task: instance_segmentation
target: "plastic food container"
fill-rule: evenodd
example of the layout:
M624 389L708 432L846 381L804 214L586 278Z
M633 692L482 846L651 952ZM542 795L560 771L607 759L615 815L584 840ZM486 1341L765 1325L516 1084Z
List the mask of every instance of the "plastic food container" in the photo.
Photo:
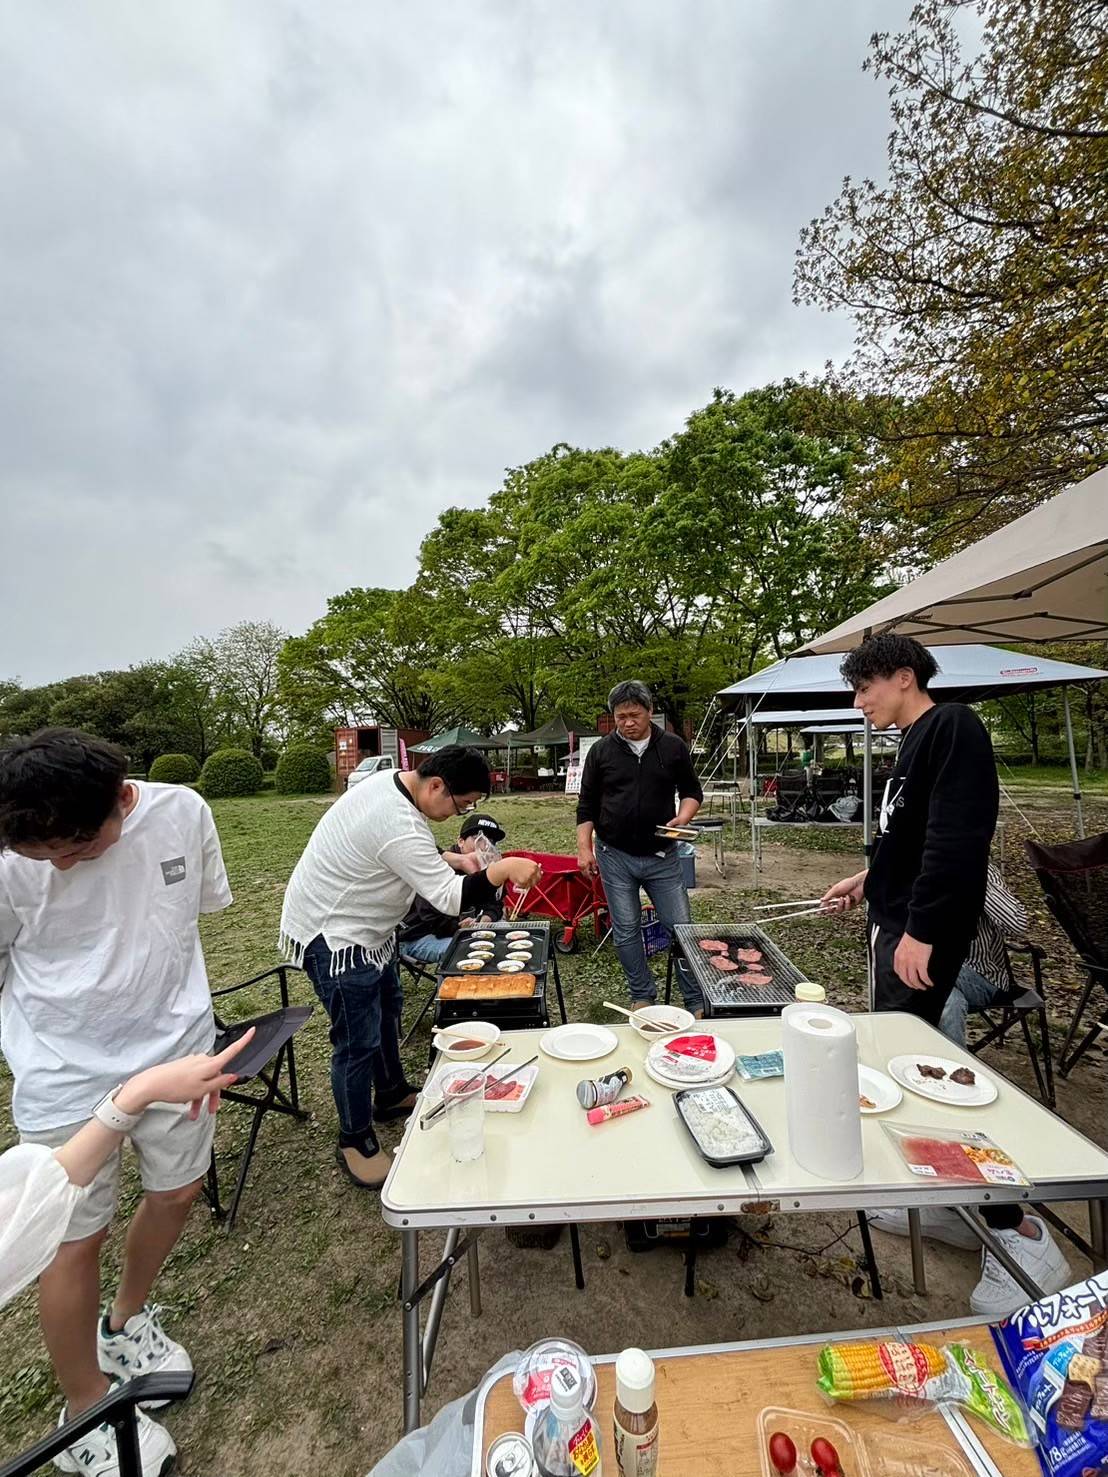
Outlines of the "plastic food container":
M758 1438L763 1477L784 1477L779 1468L773 1465L769 1452L771 1438L776 1433L783 1433L793 1442L797 1454L796 1477L807 1477L815 1470L810 1455L811 1443L820 1438L831 1443L837 1452L841 1471L851 1477L874 1477L857 1437L845 1423L830 1416L771 1406L763 1409L758 1416ZM899 1428L890 1424L889 1441L896 1443L900 1437Z
M715 1168L759 1162L772 1152L772 1144L759 1124L729 1086L686 1088L674 1094L674 1103L679 1116L702 1157Z
M597 1384L592 1364L583 1348L573 1341L561 1338L548 1338L533 1344L522 1356L513 1379L513 1389L524 1411L529 1413L543 1409L549 1404L551 1378L555 1368L566 1365L577 1369L583 1382L585 1407L591 1411L596 1404Z

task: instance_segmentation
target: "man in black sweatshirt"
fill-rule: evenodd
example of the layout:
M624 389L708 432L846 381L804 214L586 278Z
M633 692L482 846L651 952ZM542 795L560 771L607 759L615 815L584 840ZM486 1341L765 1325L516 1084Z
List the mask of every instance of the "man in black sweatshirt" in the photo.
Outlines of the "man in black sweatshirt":
M578 864L587 876L600 872L607 897L616 949L628 983L634 1009L656 1001L656 982L647 962L641 936L640 888L645 889L664 927L691 921L676 842L659 838L655 831L661 825L685 825L696 813L704 796L686 744L676 735L662 730L652 722L653 700L649 689L640 681L624 681L611 690L608 702L617 730L592 746L584 764L577 814ZM681 964L678 976L687 1008L700 1013L703 1003L696 981Z
M846 910L866 899L874 964L876 1009L912 1012L936 1026L979 925L984 903L990 846L998 815L999 787L990 738L972 709L957 703L935 704L927 689L938 668L931 653L912 638L884 635L869 639L845 657L840 671L856 692L855 702L878 730L897 727L902 735L894 772L884 790L875 855L869 869L830 887L823 901Z
M865 899L869 907L870 945L875 962L875 1009L910 1011L936 1026L978 929L985 903L990 845L998 815L999 787L991 743L983 725L968 707L955 703L934 704L926 688L938 669L931 652L910 638L886 635L870 638L846 657L840 671L856 692L855 703L879 730L896 726L903 733L895 768L882 801L879 838L871 868L830 887L823 901L845 911ZM1009 1254L1020 1263L1045 1294L1059 1291L1071 1280L1067 1262L1042 1221L1016 1204L981 1208L982 1217ZM982 1277L970 1296L971 1311L991 1319L1003 1317L1026 1301L1026 1294L989 1251L982 1258ZM921 1210L922 1234L955 1246L976 1249L979 1241L954 1212L940 1206ZM908 1235L906 1211L869 1211L870 1225L893 1234Z

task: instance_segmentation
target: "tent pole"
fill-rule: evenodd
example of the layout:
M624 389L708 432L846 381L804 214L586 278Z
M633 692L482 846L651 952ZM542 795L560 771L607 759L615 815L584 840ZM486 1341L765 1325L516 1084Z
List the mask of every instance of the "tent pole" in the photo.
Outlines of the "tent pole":
M756 805L755 801L757 760L753 725L752 721L753 711L752 699L748 698L746 720L750 793L751 835L753 877L754 887L758 885L760 869L760 859L758 853L759 840L756 822Z
M873 849L872 776L873 767L872 725L868 716L864 719L863 742L863 838L865 865L867 869L871 865ZM870 1011L875 1010L875 977L873 951L868 945L869 926L867 921L867 989Z
M509 737L507 749L507 760L505 786L505 795L510 794L511 774L511 741Z
M1071 773L1076 816L1077 837L1084 838L1085 834L1082 800L1075 749L1068 687L1063 688L1065 725Z

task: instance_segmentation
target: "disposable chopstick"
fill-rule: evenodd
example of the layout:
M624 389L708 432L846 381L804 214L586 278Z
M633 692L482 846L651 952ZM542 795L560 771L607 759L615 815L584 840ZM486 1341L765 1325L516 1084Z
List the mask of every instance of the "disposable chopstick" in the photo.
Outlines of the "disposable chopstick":
M817 907L807 907L791 912L777 914L772 917L762 918L759 922L763 927L780 921L807 916L832 916L838 911L821 905Z
M822 902L823 898L813 898L805 900L792 900L755 906L754 911L759 912L788 909L811 906Z

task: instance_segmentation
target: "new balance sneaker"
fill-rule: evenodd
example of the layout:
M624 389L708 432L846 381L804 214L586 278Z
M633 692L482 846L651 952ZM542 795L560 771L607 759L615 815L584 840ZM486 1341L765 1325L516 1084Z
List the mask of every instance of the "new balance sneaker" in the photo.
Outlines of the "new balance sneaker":
M981 1244L978 1238L953 1210L943 1207L922 1207L920 1211L921 1232L925 1238L941 1242L961 1249L978 1250ZM871 1228L904 1237L909 1235L908 1212L902 1209L880 1209L866 1212L867 1220Z
M1008 1253L1041 1289L1044 1295L1056 1294L1071 1282L1072 1274L1064 1255L1039 1217L1030 1214L1026 1218L1037 1231L1036 1237L1029 1237L1016 1230L993 1230L993 1234ZM991 1320L1001 1318L1030 1302L1030 1298L992 1254L984 1250L981 1279L971 1294L970 1310Z
M54 1466L62 1472L84 1474L84 1477L119 1477L120 1469L115 1430L104 1422L85 1435L54 1459ZM163 1477L173 1466L177 1448L169 1432L138 1408L136 1413L142 1477ZM59 1427L65 1424L69 1416L63 1407L59 1421Z
M155 1305L147 1304L141 1312L128 1319L121 1331L113 1332L109 1325L109 1314L105 1313L98 1327L98 1364L104 1373L114 1378L126 1380L161 1371L190 1372L193 1368L192 1361L184 1348L165 1334L160 1321L160 1309ZM152 1401L143 1403L149 1409L165 1405L167 1401Z

